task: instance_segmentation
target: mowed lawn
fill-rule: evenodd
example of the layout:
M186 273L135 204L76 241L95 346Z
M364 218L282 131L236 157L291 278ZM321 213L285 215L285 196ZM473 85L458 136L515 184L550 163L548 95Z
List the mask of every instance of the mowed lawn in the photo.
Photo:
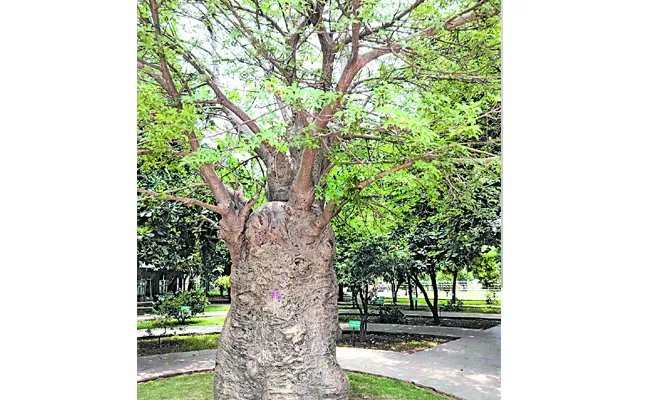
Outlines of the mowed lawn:
M201 373L145 382L138 385L138 400L213 400L213 373ZM362 374L347 372L350 379L351 393L351 400L452 400L447 397L437 395L430 391L399 381Z
M218 306L207 306L204 311L205 312L210 312L225 311L229 311L230 308L230 304L226 305Z

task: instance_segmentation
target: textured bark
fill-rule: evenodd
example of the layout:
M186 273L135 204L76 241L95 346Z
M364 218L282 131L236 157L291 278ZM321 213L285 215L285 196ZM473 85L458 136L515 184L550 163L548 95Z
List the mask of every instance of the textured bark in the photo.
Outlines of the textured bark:
M333 261L335 246L333 231L329 226L320 233L313 228L314 214L310 211L301 211L290 207L289 203L272 201L255 210L246 221L243 241L240 246L231 246L232 264L231 283L232 304L217 349L215 381L215 400L306 400L315 399L347 400L349 395L348 378L336 361L336 341L339 330L336 303L338 293Z
M287 201L291 195L290 188L291 183L296 173L296 167L292 162L288 155L279 152L269 158L266 162L268 174L267 179L267 186L266 191L268 198L272 201Z

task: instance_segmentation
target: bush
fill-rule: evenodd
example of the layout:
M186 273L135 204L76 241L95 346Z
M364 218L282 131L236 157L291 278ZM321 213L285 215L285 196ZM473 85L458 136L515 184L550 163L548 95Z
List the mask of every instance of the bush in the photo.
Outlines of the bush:
M166 319L174 319L182 323L200 313L204 312L205 308L209 303L207 298L201 290L194 291L185 291L177 294L169 293L159 298L162 302L155 309L156 313L162 316Z
M453 312L458 311L463 307L463 303L462 301L457 299L455 303L448 302L448 303L441 306L440 309L442 311Z
M388 323L399 324L404 323L405 317L398 307L390 306L381 306L378 308L379 312L379 323Z
M217 281L217 285L227 287L225 288L229 288L231 285L230 280L230 276L228 275L224 275L226 276L221 276Z

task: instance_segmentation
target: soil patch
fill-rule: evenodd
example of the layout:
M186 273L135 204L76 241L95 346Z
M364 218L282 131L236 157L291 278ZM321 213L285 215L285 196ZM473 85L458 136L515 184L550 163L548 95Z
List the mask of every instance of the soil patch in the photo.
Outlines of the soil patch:
M472 329L488 329L501 324L500 320L457 318L440 318L440 325L435 325L433 317L406 316L402 324L407 325L418 325L435 326L452 327ZM360 319L358 315L339 315L339 322L347 322L350 320L358 320ZM368 317L368 323L387 323L380 321L379 316L372 315Z
M407 334L377 333L366 333L366 342L359 342L359 335L357 331L354 335L355 342L354 347L377 350L383 350L407 353L412 353L434 347L439 345L456 339L456 338L432 336L433 335ZM353 347L352 343L353 334L345 332L337 342L337 346L344 347Z

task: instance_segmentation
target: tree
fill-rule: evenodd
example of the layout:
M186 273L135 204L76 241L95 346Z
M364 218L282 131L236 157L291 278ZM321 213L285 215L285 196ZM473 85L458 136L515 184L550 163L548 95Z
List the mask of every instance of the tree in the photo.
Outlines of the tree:
M347 285L352 289L353 297L357 298L356 305L361 320L359 341L366 341L367 322L369 314L369 304L374 303L378 297L376 295L377 289L375 285L376 280L383 275L388 267L387 250L385 241L381 237L376 239L369 239L355 245L344 259L341 270L345 271L344 278Z
M442 239L440 245L444 258L443 266L446 271L452 274L453 278L451 303L456 303L456 285L459 271L464 268L470 269L483 265L478 262L487 248L500 247L500 180L498 176L492 176L481 174L473 174L471 178L461 183L464 197L459 199L447 197L442 201L440 207L442 212L438 216L441 228ZM482 173L487 171L481 169Z
M209 211L204 209L191 208L183 204L163 201L139 201L138 206L138 263L151 264L158 270L179 271L183 273L184 279L179 285L179 289L184 287L185 280L196 277L200 277L205 285L205 291L207 296L209 284L214 282L225 270L229 270L230 258L218 237L217 223L210 218L219 218ZM167 170L163 174L143 176L139 179L159 183L172 180L182 180L179 174L171 174Z
M427 305L432 313L435 324L440 324L440 319L438 309L438 301L439 297L436 278L436 268L439 264L441 260L441 253L438 246L440 237L440 227L436 223L435 217L437 216L435 208L431 207L430 202L425 198L418 202L408 217L410 225L404 224L398 232L405 237L410 249L417 264L413 266L415 270L415 281L420 287ZM421 273L428 273L431 281L433 292L433 301L430 300L427 293L424 289L419 281L418 276Z
M382 182L410 182L413 169L423 170L433 182L438 179L437 169L458 164L494 161L498 158L484 153L474 139L480 135L480 117L499 107L498 82L499 38L498 1L387 2L354 0L345 2L284 0L164 1L151 0L138 3L138 152L143 170L178 169L185 164L197 173L181 187L162 187L139 181L139 194L205 208L219 215L219 235L226 243L232 260L231 289L233 306L225 322L216 356L215 399L348 399L349 381L335 360L335 343L337 331L336 282L333 266L335 242L330 222L344 207L361 212L377 205ZM471 86L490 87L490 96L461 99L453 93L472 91ZM208 198L197 198L196 194L212 195Z

